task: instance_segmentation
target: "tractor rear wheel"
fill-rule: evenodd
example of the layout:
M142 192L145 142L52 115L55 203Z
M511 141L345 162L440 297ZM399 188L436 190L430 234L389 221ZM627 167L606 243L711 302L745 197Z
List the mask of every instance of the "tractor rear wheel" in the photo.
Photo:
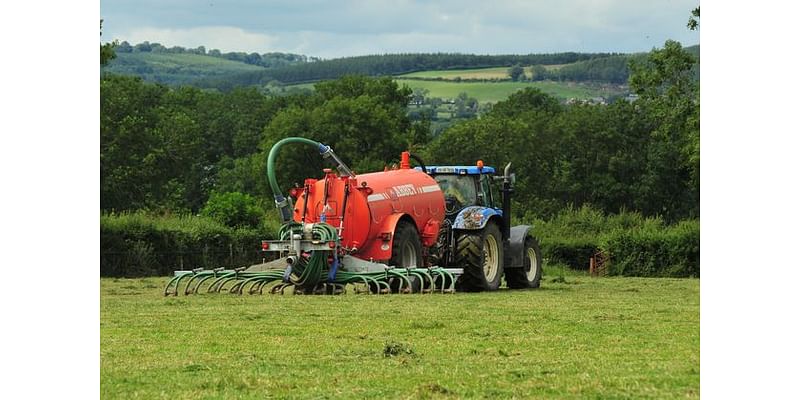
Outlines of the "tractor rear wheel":
M539 288L542 274L542 260L540 248L538 241L535 237L527 237L523 249L523 268L507 269L505 273L507 284L509 288L517 289L526 288Z
M503 271L503 245L501 233L496 224L489 223L482 231L466 231L459 234L456 240L455 261L458 266L463 267L464 271L460 279L460 289L467 291L491 291L499 288Z
M399 221L395 230L392 251L392 256L388 265L400 268L423 268L422 250L422 246L420 238L416 228L413 223L406 221ZM389 284L393 292L399 292L401 288L406 289L408 285L405 285L400 278L393 278ZM411 291L415 293L420 291L422 282L415 276L409 276L408 279L411 284Z

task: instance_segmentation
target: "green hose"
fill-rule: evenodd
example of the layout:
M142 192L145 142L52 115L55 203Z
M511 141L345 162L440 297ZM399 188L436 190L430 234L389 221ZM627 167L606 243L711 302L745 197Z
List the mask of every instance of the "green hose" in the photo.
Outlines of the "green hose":
M181 281L186 280L184 295L199 294L201 286L208 281L213 281L205 291L209 293L218 293L226 290L226 285L232 284L227 292L240 295L246 291L250 294L262 293L265 286L272 284L271 293L283 292L286 287L296 287L295 291L304 294L317 293L320 288L330 285L341 287L341 294L345 285L357 285L356 293L389 293L394 290L405 292L413 288L409 279L412 276L421 281L421 291L426 294L435 291L450 293L455 291L455 276L443 268L397 268L384 271L364 272L350 272L338 269L334 280L328 281L327 276L329 271L328 258L330 251L324 250L312 251L311 257L300 256L293 266L288 282L284 281L284 268L257 272L234 270L201 270L173 277L168 283L164 295L178 295ZM326 224L318 224L312 237L316 241L335 237L335 228ZM282 229L282 237L291 235L299 224L293 224ZM395 287L389 283L393 279L398 280L399 286ZM427 282L429 286L425 288Z
M291 143L302 143L314 146L322 153L330 149L329 147L312 140L300 137L290 137L279 140L270 150L267 161L267 174L269 183L275 200L276 206L279 210L282 222L289 222L292 218L290 201L285 197L278 185L275 173L275 162L279 150L284 144Z
M313 290L319 283L323 282L325 274L328 269L328 258L330 251L317 250L311 252L311 256L307 260L301 256L297 257L297 261L292 266L292 273L289 280L295 285L305 290ZM317 223L312 226L311 232L313 240L325 243L333 241L338 243L338 234L336 228L326 223ZM289 240L295 234L303 235L303 225L296 222L290 222L283 225L278 233L281 240Z

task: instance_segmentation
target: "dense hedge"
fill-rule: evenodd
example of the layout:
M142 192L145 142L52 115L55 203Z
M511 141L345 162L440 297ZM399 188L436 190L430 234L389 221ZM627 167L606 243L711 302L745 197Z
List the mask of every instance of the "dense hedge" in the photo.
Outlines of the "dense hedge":
M700 228L698 219L667 226L659 218L645 218L637 213L624 212L617 215L606 215L589 207L564 210L549 221L536 220L532 221L546 264L565 264L574 269L588 270L589 258L600 249L611 257L608 273L614 275L655 277L700 277ZM101 243L101 276L136 276L169 275L175 270L184 269L246 266L261 261L260 240L275 238L278 226L277 222L271 221L257 228L229 228L209 218L192 216L154 217L142 213L102 215L100 223Z
M659 230L647 229L635 229L624 231L616 231L603 237L600 247L611 256L610 274L615 275L650 277L700 277L700 223L696 221L684 221L674 226Z
M257 228L231 228L220 224L209 218L190 216L156 217L141 213L102 215L100 221L100 242L101 276L120 276L131 277L135 276L170 275L174 270L199 268L234 267L250 265L261 260L260 247L260 240L274 238L275 226L267 225Z
M573 269L580 270L588 270L589 266L589 260L598 250L599 244L596 239L582 238L573 239L563 238L548 238L541 242L541 249L545 258L549 264L565 264Z
M533 223L535 233L540 241L542 253L546 263L552 265L564 264L573 269L586 270L589 266L589 259L596 251L602 251L611 257L608 273L614 275L653 277L700 277L700 229L698 220L687 220L674 225L667 225L659 218L646 218L635 212L624 212L614 215L606 215L598 210L585 206L578 209L566 209L547 221L531 218L520 222Z

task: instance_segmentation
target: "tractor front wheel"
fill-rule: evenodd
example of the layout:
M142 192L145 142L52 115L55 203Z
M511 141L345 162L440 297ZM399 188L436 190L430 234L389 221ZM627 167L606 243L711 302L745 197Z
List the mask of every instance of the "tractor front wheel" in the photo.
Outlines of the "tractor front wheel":
M499 288L503 271L503 245L501 233L496 224L489 223L482 231L464 231L457 236L455 258L457 266L463 267L464 271L460 279L460 289L466 291L492 291Z

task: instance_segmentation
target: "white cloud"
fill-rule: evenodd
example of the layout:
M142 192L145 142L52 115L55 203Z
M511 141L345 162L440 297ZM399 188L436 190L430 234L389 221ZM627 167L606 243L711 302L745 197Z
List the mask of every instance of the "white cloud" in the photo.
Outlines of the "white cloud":
M440 0L435 2L414 0L345 0L334 2L319 0L235 0L192 6L198 2L190 0L103 0L104 40L121 39L134 44L147 41L173 46L216 48L224 52L239 51L262 53L272 51L292 52L327 58L379 53L414 52L457 52L490 54L576 51L597 52L624 52L647 51L656 46L662 46L666 38L676 39L687 45L699 43L699 33L685 28L691 8L697 6L697 0L646 1L636 0L571 0L560 2L541 0Z
M120 35L120 40L125 40L133 44L144 42L159 43L167 47L178 46L192 48L203 45L207 50L214 49L219 49L224 52L238 51L263 53L277 50L273 48L277 40L275 36L262 33L247 32L240 28L227 26L205 26L185 29L173 29L146 27L133 29L126 34Z

